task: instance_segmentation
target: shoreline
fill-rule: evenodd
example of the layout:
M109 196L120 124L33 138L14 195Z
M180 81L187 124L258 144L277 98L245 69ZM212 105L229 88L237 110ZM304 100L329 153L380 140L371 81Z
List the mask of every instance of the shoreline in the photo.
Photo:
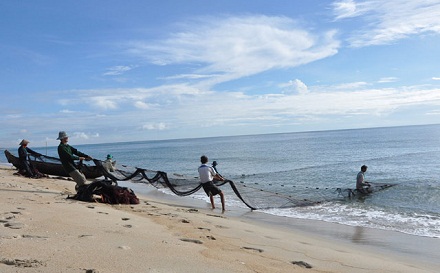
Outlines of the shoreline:
M133 188L142 202L138 205L112 205L97 203L87 203L66 199L68 194L74 195L74 182L64 179L54 178L30 179L14 175L15 170L1 166L0 171L0 272L7 272L176 272L436 272L438 261L421 261L415 256L390 249L388 255L384 255L345 238L332 238L333 228L324 223L294 219L291 223L286 219L261 213L232 209L221 215L220 209L212 210L202 200L171 196L164 198L159 191L153 190L146 194L140 194ZM371 231L366 231L374 237L385 239L388 235ZM323 232L317 236L311 228L331 231L330 236ZM336 231L344 232L339 226Z
M257 210L253 211L248 209L227 206L226 214L239 220L248 222L254 225L263 225L270 229L299 233L305 236L319 238L320 240L329 241L336 244L341 244L361 250L367 250L374 253L380 253L384 255L391 255L397 259L410 260L414 263L424 263L429 264L433 267L440 265L440 254L438 251L439 238L408 234L396 231L356 226L352 226L318 220L300 219L273 215ZM163 193L150 186L127 182L122 185L135 189L138 187L142 188L142 196L166 204L172 204L178 206L197 208L205 208L210 211L210 204L202 200L189 197L180 197ZM219 203L218 197L215 197L216 204ZM151 188L145 191L145 187Z

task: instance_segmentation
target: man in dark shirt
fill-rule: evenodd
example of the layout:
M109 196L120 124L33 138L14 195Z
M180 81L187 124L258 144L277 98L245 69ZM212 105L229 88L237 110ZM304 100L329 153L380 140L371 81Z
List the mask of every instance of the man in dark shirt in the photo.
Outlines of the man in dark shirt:
M74 160L90 160L93 158L85 154L84 154L68 144L68 137L65 131L60 131L57 139L61 141L58 147L58 154L64 169L73 179L76 183L75 189L78 190L78 188L86 184L86 178L83 173L78 170L75 165Z
M32 178L36 176L36 174L35 174L29 158L29 154L31 154L35 156L40 156L41 154L34 151L28 147L27 146L30 142L27 140L23 139L20 143L20 147L18 149L18 154L21 167L20 172L24 171L26 176Z

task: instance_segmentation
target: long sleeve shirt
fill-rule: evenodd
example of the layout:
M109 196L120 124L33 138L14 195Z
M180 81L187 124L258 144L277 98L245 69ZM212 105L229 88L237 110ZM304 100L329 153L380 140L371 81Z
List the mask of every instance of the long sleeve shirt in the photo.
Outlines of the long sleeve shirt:
M18 153L19 159L20 161L24 161L28 160L28 155L31 154L37 156L41 155L40 154L27 147L21 146L18 149Z
M58 154L62 163L63 167L67 173L69 173L77 169L76 168L74 161L79 159L79 157L89 157L89 156L79 151L73 147L67 144L60 143L58 147Z

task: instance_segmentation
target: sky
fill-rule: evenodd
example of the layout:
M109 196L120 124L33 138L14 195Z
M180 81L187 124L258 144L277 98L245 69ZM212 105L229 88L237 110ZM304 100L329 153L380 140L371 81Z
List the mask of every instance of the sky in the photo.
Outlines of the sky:
M79 0L72 1L44 0L0 1L0 148L17 147L21 139L30 140L30 147L57 146L58 131L67 131L71 145L135 141L209 137L429 124L440 123L440 0L367 0L363 1L289 0L220 0L153 1Z

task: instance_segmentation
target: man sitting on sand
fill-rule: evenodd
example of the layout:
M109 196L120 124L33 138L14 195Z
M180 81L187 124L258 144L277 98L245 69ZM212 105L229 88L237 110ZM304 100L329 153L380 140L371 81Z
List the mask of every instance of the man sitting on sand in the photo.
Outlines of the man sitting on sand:
M78 170L75 165L74 160L91 160L93 158L79 151L73 147L68 144L68 137L65 131L60 131L57 140L60 140L60 143L58 147L58 154L62 163L64 169L73 179L76 183L75 189L78 191L79 187L85 185L87 180L83 173Z
M357 175L356 186L356 190L362 193L371 193L371 188L370 190L371 185L370 183L364 180L364 175L367 170L367 166L365 165L364 164L361 168L361 170Z
M225 210L225 206L224 195L222 191L215 185L214 186L213 180L224 181L223 177L216 173L213 167L207 165L208 159L205 155L201 156L201 161L202 165L198 169L199 174L201 183L205 193L209 196L212 208L215 209L214 201L213 196L218 195L221 197L222 211L223 213Z

